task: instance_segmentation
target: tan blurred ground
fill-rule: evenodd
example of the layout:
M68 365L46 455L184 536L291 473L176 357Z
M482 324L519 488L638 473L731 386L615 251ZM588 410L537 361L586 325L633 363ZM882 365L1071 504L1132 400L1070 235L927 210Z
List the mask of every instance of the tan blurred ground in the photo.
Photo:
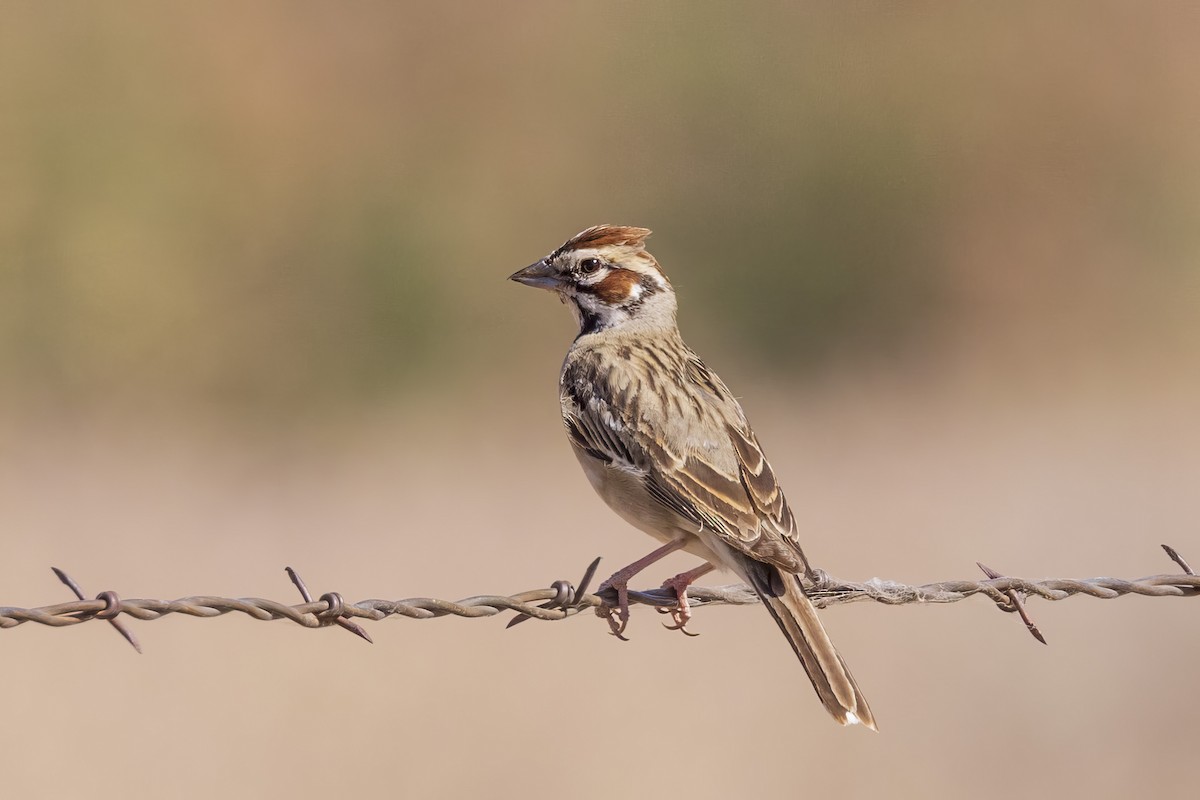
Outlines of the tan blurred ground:
M611 569L644 553L651 541L620 523L590 492L558 430L554 377L571 328L559 305L502 278L596 221L642 224L681 293L683 332L741 396L796 509L812 560L838 576L919 581L975 577L974 561L1029 578L1171 572L1161 541L1200 561L1200 278L1199 18L1174 6L1109 4L899 9L885 5L571 5L195 5L6 5L0 30L0 388L0 604L28 606L66 599L48 567L65 567L89 590L163 599L195 594L291 598L284 565L349 599L509 593L576 576L595 554ZM232 618L132 624L147 652L136 657L106 625L5 630L5 717L0 729L0 785L9 797L521 797L554 792L578 796L1141 796L1189 791L1195 749L1197 626L1194 600L1082 598L1030 606L1051 644L1044 648L982 600L935 608L848 606L824 612L828 627L872 702L882 733L840 730L824 716L783 640L761 610L704 609L692 640L661 630L654 614L637 611L624 645L590 617L505 631L501 620L388 621L372 625L373 647L347 634Z

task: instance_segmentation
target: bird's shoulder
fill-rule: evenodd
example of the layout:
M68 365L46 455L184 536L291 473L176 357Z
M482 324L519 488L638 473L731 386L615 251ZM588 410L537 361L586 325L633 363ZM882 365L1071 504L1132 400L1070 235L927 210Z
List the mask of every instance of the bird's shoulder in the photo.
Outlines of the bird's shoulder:
M743 410L721 380L680 339L670 338L612 337L589 337L589 341L576 343L566 357L560 379L560 392L564 411L598 414L612 427L632 436L650 439L677 460L696 450L707 452L729 474L736 472L735 454L725 429L730 428L749 430Z

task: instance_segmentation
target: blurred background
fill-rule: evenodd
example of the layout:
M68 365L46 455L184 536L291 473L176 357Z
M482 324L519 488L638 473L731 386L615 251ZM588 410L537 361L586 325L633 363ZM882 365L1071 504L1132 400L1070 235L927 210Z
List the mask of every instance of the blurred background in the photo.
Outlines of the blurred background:
M838 576L920 582L977 576L975 561L1028 578L1173 572L1160 541L1200 562L1200 225L1200 12L1177 4L630 3L11 3L0 9L0 604L29 607L69 599L48 568L67 568L88 591L164 599L199 594L293 598L282 567L296 566L313 590L360 598L505 594L575 578L596 554L606 575L653 545L595 499L560 432L555 378L573 323L554 299L504 281L579 230L600 221L654 228L650 246L677 285L684 335L741 397L797 512L811 560ZM847 606L823 616L872 703L882 733L842 730L828 720L767 614L748 608L702 610L687 641L636 609L625 645L591 617L504 630L501 619L373 623L373 647L337 629L316 632L239 618L131 623L147 651L138 657L104 624L57 630L28 625L3 633L7 683L0 766L10 796L528 797L533 793L739 795L1130 795L1187 789L1197 744L1197 609L1186 599L1031 601L1048 649L983 600L935 608ZM647 586L692 564L683 557L646 576Z

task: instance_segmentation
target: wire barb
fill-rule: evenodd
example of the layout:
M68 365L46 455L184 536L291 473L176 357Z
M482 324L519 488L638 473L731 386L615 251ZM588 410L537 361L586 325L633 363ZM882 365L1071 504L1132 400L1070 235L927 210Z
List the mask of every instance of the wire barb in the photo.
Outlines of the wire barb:
M370 636L353 619L381 620L391 616L426 619L451 615L470 618L495 616L511 610L517 614L508 627L528 618L561 620L612 602L613 589L597 594L587 593L600 559L592 561L576 588L567 581L556 581L549 587L508 596L484 595L451 601L429 598L413 598L392 601L373 599L347 604L339 593L329 591L315 601L297 572L289 567L286 571L305 602L293 606L269 599L196 596L169 601L150 599L124 599L109 590L89 601L74 580L56 567L54 572L79 600L36 608L0 607L0 628L14 628L29 621L53 627L66 627L101 618L115 627L140 654L141 649L135 637L122 624L121 616L153 621L173 613L209 619L237 611L259 621L286 619L309 629L336 624L371 642ZM817 608L863 600L889 605L956 602L982 594L1003 610L1021 612L1028 597L1055 601L1078 595L1109 599L1131 594L1155 597L1191 597L1200 595L1200 578L1174 549L1164 545L1163 550L1184 572L1180 574L1161 574L1131 580L1108 577L1032 580L1002 576L981 565L989 579L981 581L948 581L915 586L874 578L864 582L843 581L816 569L807 580L806 591ZM747 605L759 602L753 591L744 585L706 587L689 586L686 594L691 608L720 604ZM675 608L680 600L672 588L628 592L630 603L660 608ZM1032 635L1040 634L1026 611L1022 616Z
M345 616L345 604L341 595L336 592L330 592L322 595L318 600L326 605L326 610L317 613L317 618L321 625L325 626L335 624L357 635L368 642L373 644L371 637L362 627ZM312 603L313 601L305 583L295 570L289 566L284 569L306 603Z
M1187 575L1195 575L1195 573L1188 563L1180 556L1180 554L1167 544L1160 545L1171 559L1182 568Z
M122 602L117 594L111 591L100 592L96 599L104 601L104 605L101 609L94 611L76 611L73 615L79 622L92 618L105 619L139 654L143 652L139 642L133 633L126 628L121 621L116 618L123 610ZM53 571L60 581L70 588L80 601L85 601L85 595L77 583L64 571L56 567L51 567Z
M1047 642L1037 625L1033 621L1025 606L1022 595L1017 589L1009 588L1006 593L1011 603L1011 607L998 606L1002 611L1011 612L1016 611L1024 622L1027 630L1035 639L1046 646ZM981 563L976 561L978 567L991 579L996 579L1005 577Z
M539 606L540 609L562 609L565 613L577 613L579 607L576 598L585 596L590 583L594 576L602 558L597 557L590 563L581 579L577 590L569 581L557 580L551 584L551 589L557 593L550 601ZM517 614L506 626L507 629L532 618L531 614Z

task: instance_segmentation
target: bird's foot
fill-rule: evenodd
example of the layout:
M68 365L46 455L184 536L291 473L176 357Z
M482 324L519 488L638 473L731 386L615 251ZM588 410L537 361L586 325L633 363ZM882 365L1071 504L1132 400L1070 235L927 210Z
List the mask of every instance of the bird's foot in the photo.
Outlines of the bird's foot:
M627 579L622 579L615 575L598 586L597 593L603 595L606 589L616 590L617 602L615 606L606 604L596 607L596 615L605 619L609 626L611 634L623 641L629 640L623 635L629 621L630 615Z
M698 578L697 569L674 576L663 582L662 587L672 589L677 595L677 605L674 609L658 608L659 613L667 613L671 615L674 624L663 624L670 630L678 630L684 634L692 637L700 635L687 630L686 626L692 616L691 609L687 594L687 587Z
M628 624L630 616L628 588L628 581L650 565L655 563L671 553L684 547L685 539L679 538L667 543L640 559L619 570L601 584L596 593L603 595L606 590L614 590L617 595L617 602L615 606L607 602L596 609L596 613L608 622L611 633L620 639L625 640L623 634Z

